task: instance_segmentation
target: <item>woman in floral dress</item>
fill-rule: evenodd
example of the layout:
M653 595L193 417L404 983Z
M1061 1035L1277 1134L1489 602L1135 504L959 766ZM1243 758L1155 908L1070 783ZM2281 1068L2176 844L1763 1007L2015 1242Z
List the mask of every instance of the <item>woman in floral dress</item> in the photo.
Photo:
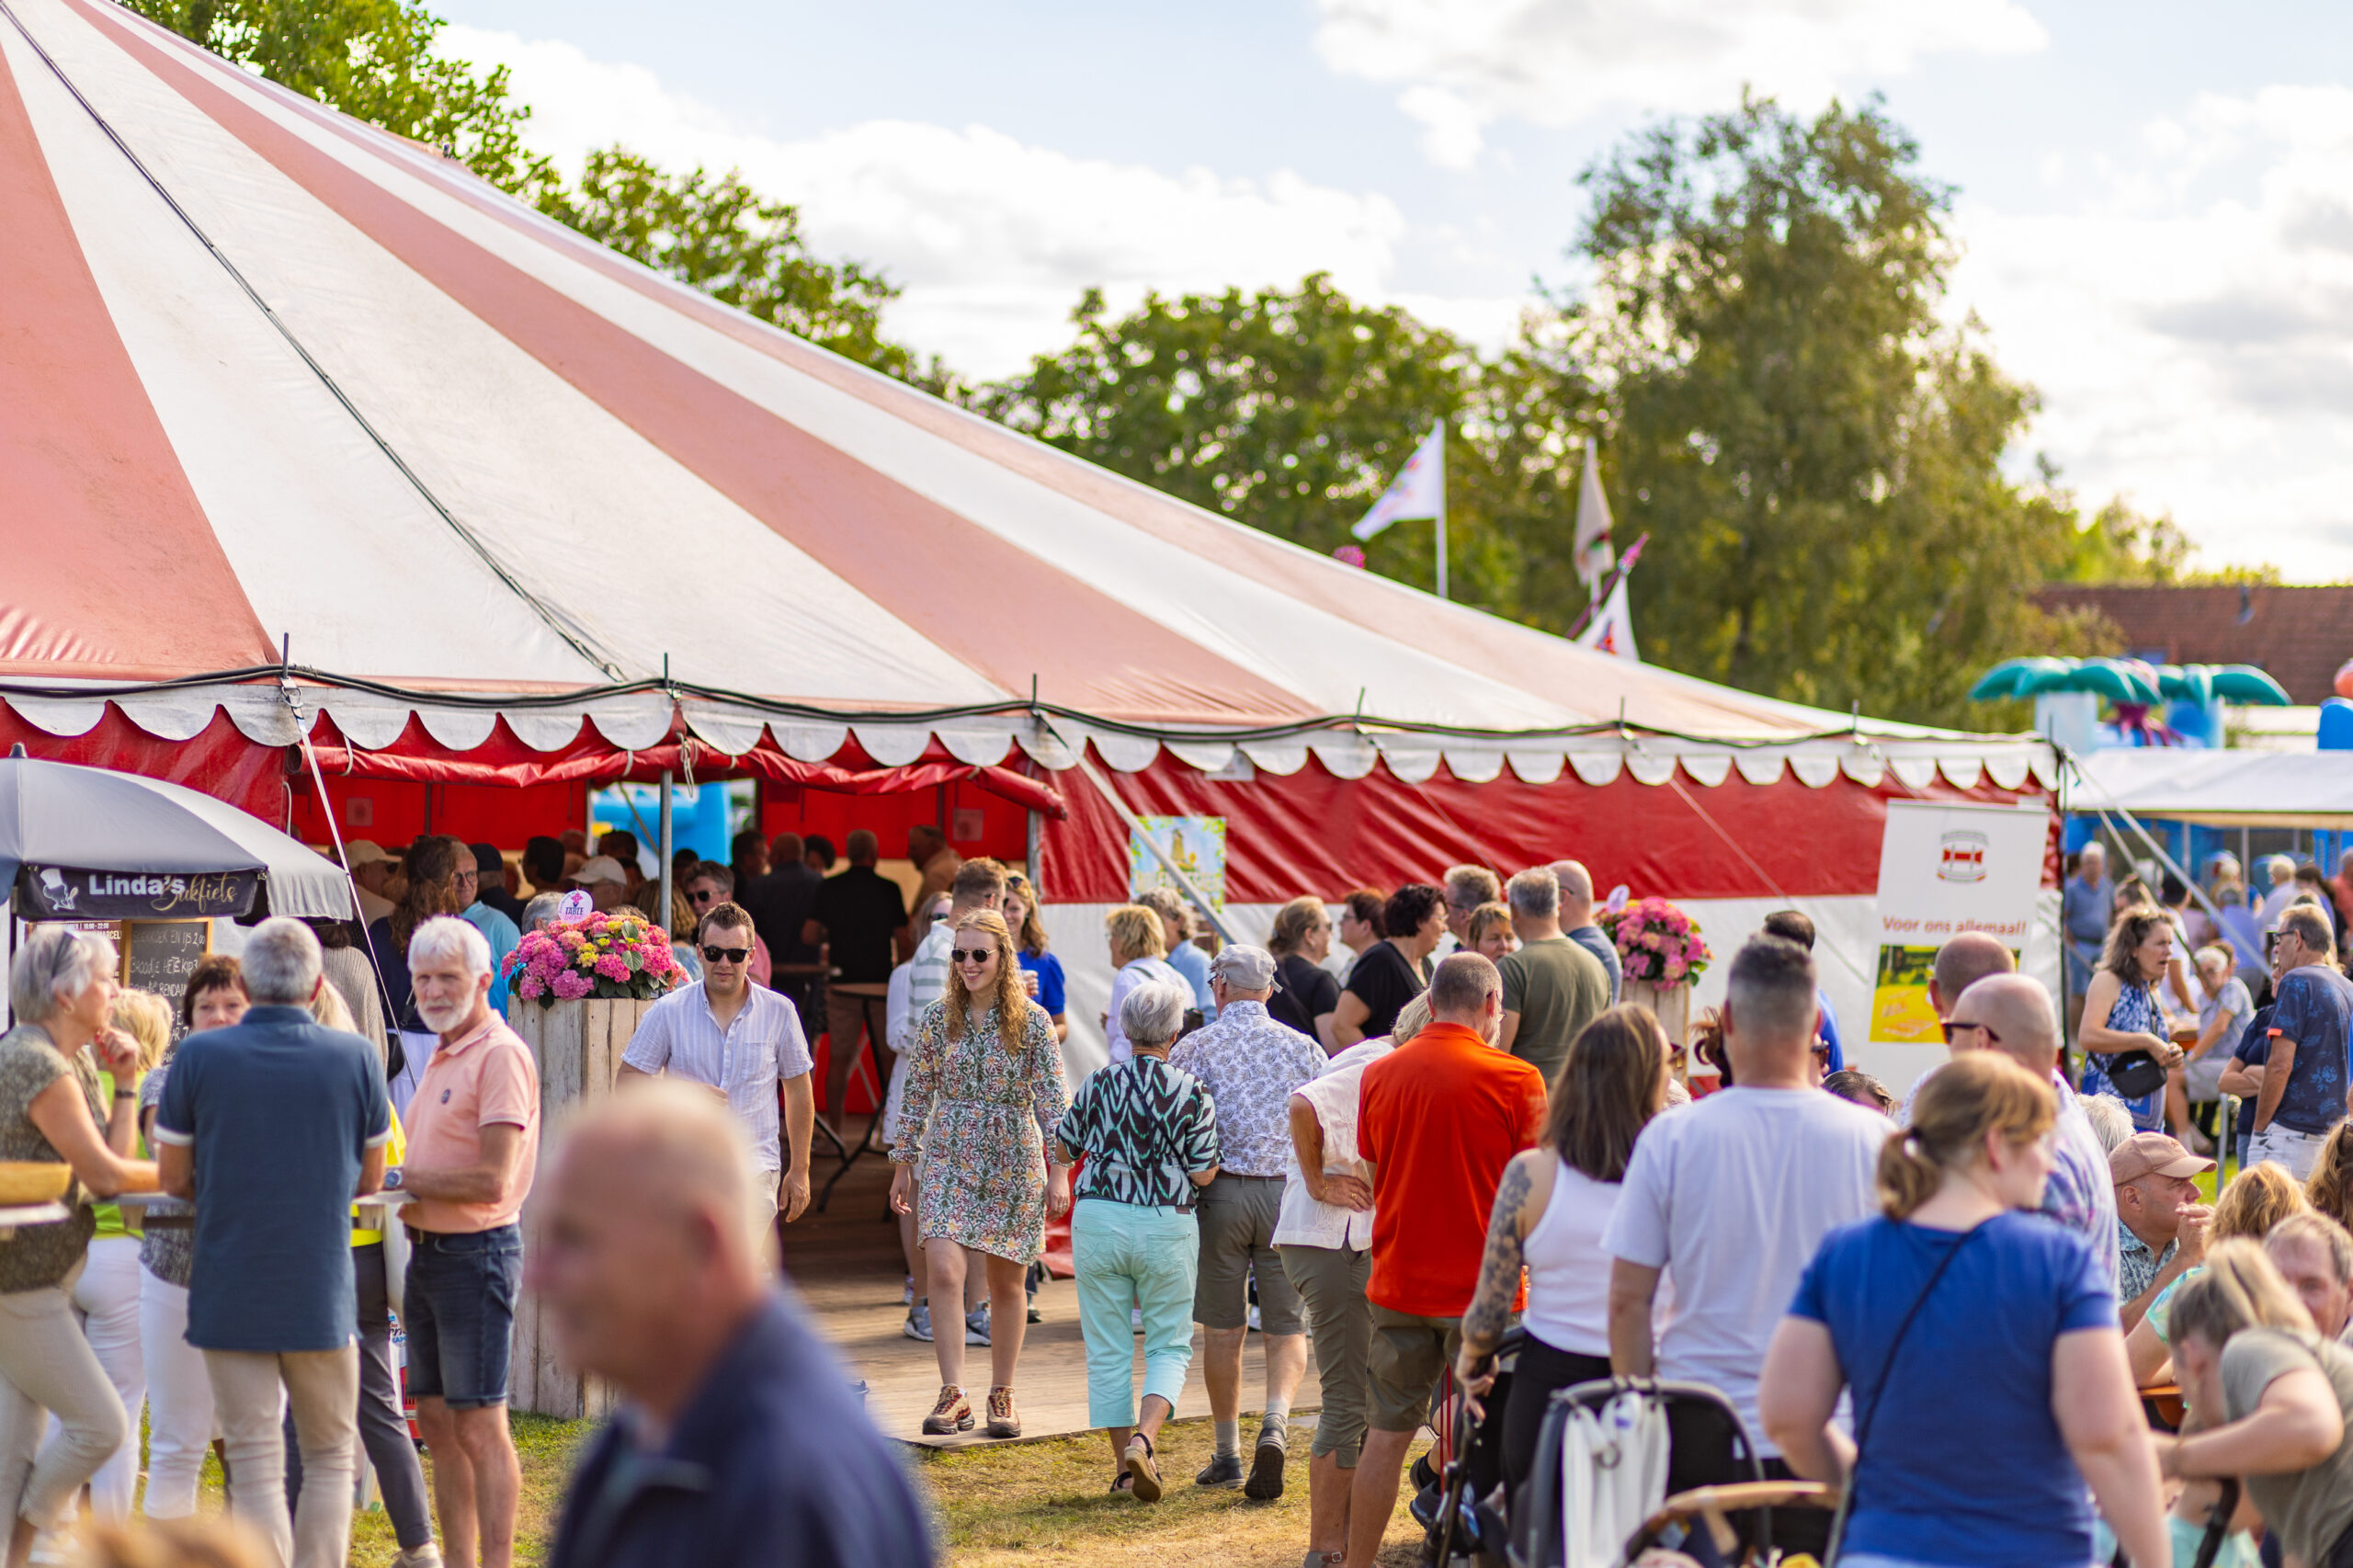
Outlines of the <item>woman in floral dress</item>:
M1027 995L1012 936L1000 915L983 910L965 915L955 931L947 991L920 1017L904 1085L891 1203L898 1213L915 1212L933 1301L962 1301L967 1248L983 1255L990 1296L992 1383L987 1402L986 1432L996 1438L1021 1435L1011 1386L1026 1328L1025 1275L1043 1249L1045 1219L1067 1212L1071 1204L1068 1171L1049 1162L1050 1142L1070 1103L1051 1017ZM935 1436L970 1429L975 1421L962 1388L963 1336L943 1332L933 1340L944 1387L922 1430Z
M2118 1090L2107 1074L2116 1056L2144 1050L2163 1067L2177 1066L2185 1053L2166 1038L2168 1030L2157 987L2173 960L2174 927L2159 910L2144 905L2120 912L2111 927L2098 971L2089 983L2078 1042L2086 1054L2080 1089L2086 1095L2104 1094L2121 1101L2131 1113L2136 1131L2163 1131L2163 1089L2129 1097Z

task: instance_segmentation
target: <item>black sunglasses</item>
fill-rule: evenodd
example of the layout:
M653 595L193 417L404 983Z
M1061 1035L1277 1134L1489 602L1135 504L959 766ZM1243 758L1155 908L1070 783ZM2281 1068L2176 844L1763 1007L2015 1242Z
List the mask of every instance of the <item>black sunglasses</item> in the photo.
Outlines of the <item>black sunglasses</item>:
M719 895L713 891L704 891L702 892L690 892L688 896L690 902L697 904L706 903L713 901Z
M951 960L959 964L984 962L997 956L995 949L967 949L959 948L951 950Z
M732 963L744 963L751 955L752 949L745 948L725 948L706 944L701 950L707 961L714 963L724 961Z
M1985 1026L1974 1022L1956 1019L1943 1021L1939 1026L1948 1046L1952 1042L1955 1032L1961 1030L1976 1030L1984 1033L1989 1044L2000 1044L2001 1037Z

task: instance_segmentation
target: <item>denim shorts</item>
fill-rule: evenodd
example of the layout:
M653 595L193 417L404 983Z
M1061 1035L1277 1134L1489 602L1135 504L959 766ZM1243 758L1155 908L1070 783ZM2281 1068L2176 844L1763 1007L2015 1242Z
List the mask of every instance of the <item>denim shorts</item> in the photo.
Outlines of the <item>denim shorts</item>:
M518 1225L511 1224L479 1233L442 1233L411 1231L413 1248L405 1278L408 1392L416 1399L438 1398L451 1409L483 1408L505 1403L508 1393L513 1322L521 1273L523 1247Z

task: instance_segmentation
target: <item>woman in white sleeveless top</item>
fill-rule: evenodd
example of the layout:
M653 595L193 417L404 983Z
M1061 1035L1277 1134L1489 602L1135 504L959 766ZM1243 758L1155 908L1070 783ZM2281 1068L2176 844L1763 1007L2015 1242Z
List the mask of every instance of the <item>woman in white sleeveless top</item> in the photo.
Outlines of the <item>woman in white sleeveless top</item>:
M1604 1011L1575 1038L1552 1088L1544 1142L1515 1157L1505 1171L1493 1210L1479 1286L1462 1323L1458 1376L1474 1395L1483 1393L1495 1376L1490 1359L1509 1324L1524 1267L1526 1273L1525 1343L1518 1358L1505 1415L1504 1461L1509 1483L1517 1488L1531 1463L1546 1404L1553 1391L1610 1375L1607 1302L1611 1260L1601 1245L1638 1133L1665 1106L1669 1081L1665 1035L1649 1009L1629 1004Z

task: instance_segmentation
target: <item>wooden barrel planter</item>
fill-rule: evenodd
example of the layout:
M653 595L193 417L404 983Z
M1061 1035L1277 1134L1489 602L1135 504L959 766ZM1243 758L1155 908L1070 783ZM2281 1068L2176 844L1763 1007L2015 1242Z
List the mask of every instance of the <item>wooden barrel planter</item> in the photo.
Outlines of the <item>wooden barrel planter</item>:
M653 1002L649 999L592 999L560 1001L548 1006L518 998L510 1004L507 1021L533 1051L540 1085L541 1176L545 1176L547 1143L582 1103L610 1094L626 1047ZM514 1410L569 1419L602 1419L611 1408L612 1397L601 1381L585 1376L559 1362L553 1332L543 1330L537 1299L527 1290L517 1300L508 1398ZM524 1220L527 1251L532 1229L532 1204L527 1200Z

